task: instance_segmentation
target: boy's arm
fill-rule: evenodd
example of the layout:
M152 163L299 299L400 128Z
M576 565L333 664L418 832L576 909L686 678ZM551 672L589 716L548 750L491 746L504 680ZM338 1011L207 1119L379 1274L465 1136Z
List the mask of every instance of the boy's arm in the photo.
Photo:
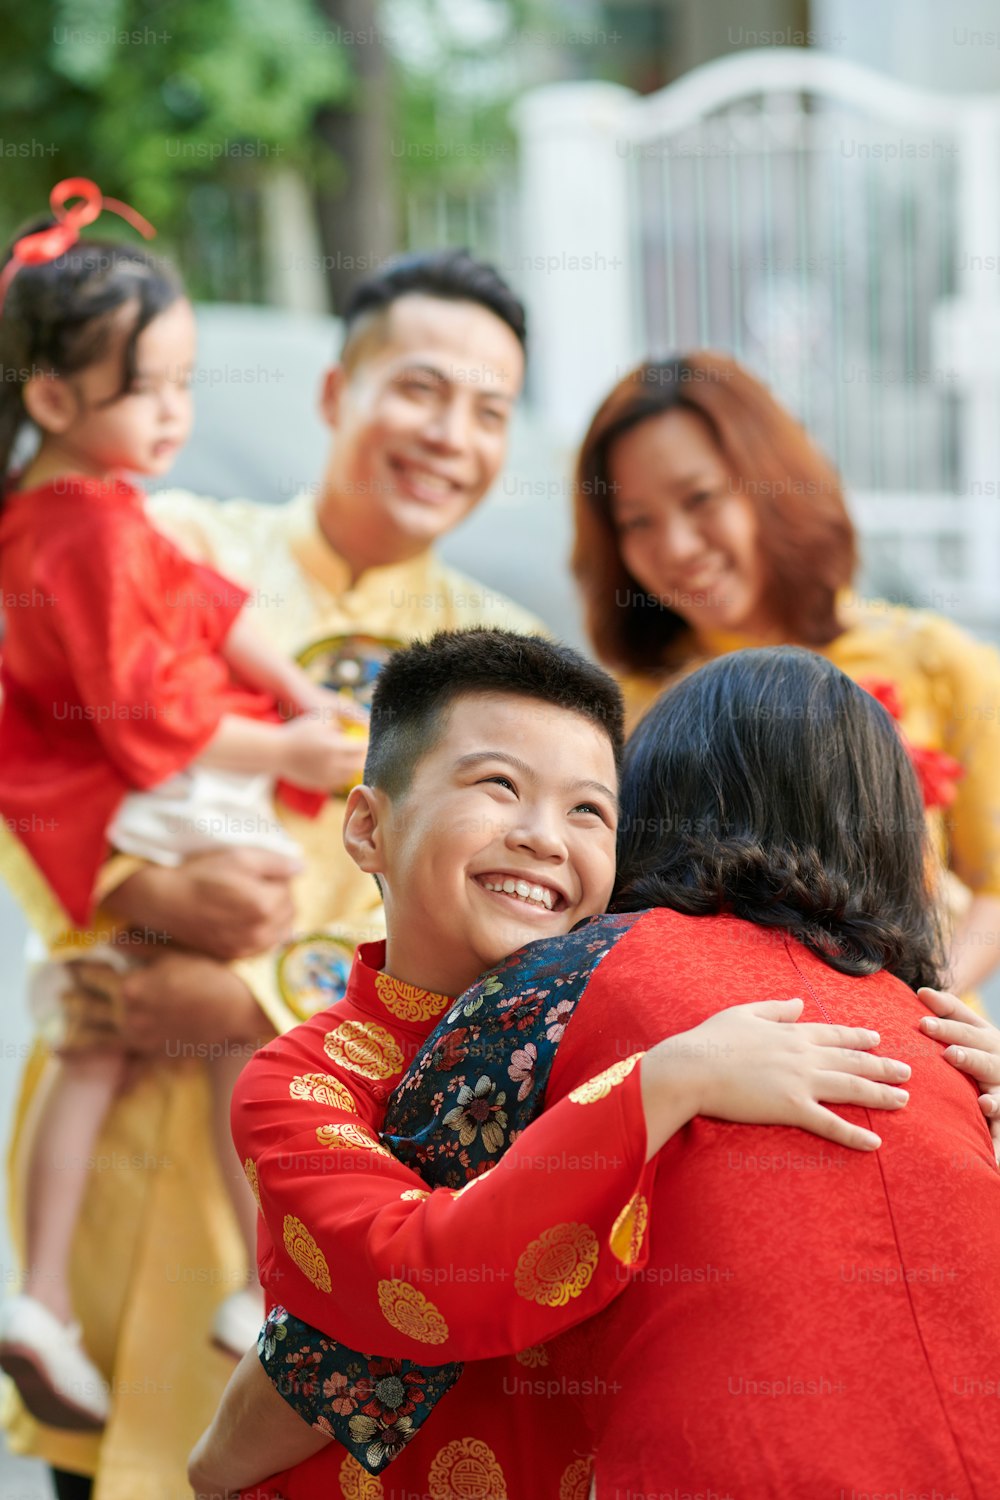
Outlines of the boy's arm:
M863 1028L792 1024L802 1011L800 999L730 1007L694 1028L614 1063L594 1079L584 1072L616 1053L606 1029L575 1025L574 1065L554 1068L549 1109L519 1132L507 1120L533 1088L534 1044L507 1034L465 1074L456 1070L454 1033L423 1057L410 1109L421 1119L421 1133L397 1143L418 1161L433 1191L389 1152L370 1124L358 1121L320 1074L284 1082L302 1109L302 1130L244 1158L274 1244L265 1274L281 1276L282 1300L295 1313L355 1347L413 1359L467 1359L509 1354L546 1340L606 1306L645 1260L652 1154L698 1112L747 1123L793 1124L857 1149L877 1147L878 1136L824 1106L823 1100L880 1108L902 1108L907 1094L890 1084L903 1065L868 1053L878 1038ZM394 1074L393 1035L381 1026L339 1026L325 1035L324 1055L358 1072Z
M330 1436L309 1426L282 1397L261 1366L256 1349L250 1349L237 1366L225 1390L211 1423L190 1454L188 1479L199 1500L226 1500L239 1490L300 1463L327 1445Z
M651 1176L638 1056L623 1061L530 1124L508 1148L501 1090L477 1092L478 1080L458 1093L469 1101L446 1114L445 1158L460 1161L485 1110L485 1128L495 1130L495 1161L463 1187L429 1189L421 1176L394 1158L377 1137L377 1123L337 1106L349 1074L284 1077L284 1116L298 1115L304 1127L253 1155L247 1144L262 1138L262 1101L252 1097L260 1060L243 1076L234 1121L236 1141L274 1244L261 1270L295 1314L356 1349L377 1349L382 1356L440 1362L508 1354L549 1338L607 1305L646 1259L645 1225ZM679 1102L674 1129L690 1116Z

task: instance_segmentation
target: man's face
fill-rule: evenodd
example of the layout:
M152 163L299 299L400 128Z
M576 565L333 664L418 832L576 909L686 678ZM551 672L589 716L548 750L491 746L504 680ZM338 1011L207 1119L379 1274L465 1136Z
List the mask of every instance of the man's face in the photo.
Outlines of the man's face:
M355 550L355 537L367 556L374 542L390 558L426 547L463 520L493 485L505 460L510 419L523 379L524 355L517 337L501 319L479 304L410 293L357 333L350 364L329 373L323 395L322 412L335 434L325 485L323 521L345 554Z
M438 742L419 761L408 791L394 803L376 792L381 803L378 872L383 886L389 937L387 967L398 977L442 993L457 994L483 972L526 943L568 932L578 921L605 910L614 883L618 777L608 735L582 715L516 694L476 694L455 701Z

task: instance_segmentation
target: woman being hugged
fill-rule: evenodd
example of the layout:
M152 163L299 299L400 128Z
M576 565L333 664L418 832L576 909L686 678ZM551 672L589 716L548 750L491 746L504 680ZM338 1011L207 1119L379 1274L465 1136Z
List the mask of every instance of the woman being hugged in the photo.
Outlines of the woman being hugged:
M594 416L577 460L575 570L584 598L589 632L599 658L621 676L633 724L671 680L704 661L741 647L792 644L818 651L875 695L900 723L918 771L934 845L948 871L944 901L952 921L948 972L953 989L970 990L1000 963L1000 660L995 652L937 614L857 598L850 587L857 565L857 540L836 472L799 424L754 376L727 355L700 351L638 366L613 389Z

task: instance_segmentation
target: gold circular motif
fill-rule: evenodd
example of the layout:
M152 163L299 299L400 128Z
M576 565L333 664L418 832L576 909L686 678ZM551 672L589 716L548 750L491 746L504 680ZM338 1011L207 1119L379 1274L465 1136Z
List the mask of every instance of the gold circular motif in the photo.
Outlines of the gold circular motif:
M405 1190L401 1194L401 1200L406 1201L416 1201L428 1198L430 1194L428 1190L414 1188Z
M296 1076L289 1082L289 1093L291 1098L316 1102L329 1107L341 1109L346 1112L357 1113L356 1105L352 1095L346 1086L332 1075L324 1073L311 1073Z
M393 1016L406 1021L418 1022L437 1017L452 1004L452 998L410 984L381 972L375 975L376 994L384 1006Z
M280 951L276 961L276 977L278 989L283 1001L298 1019L306 1020L344 997L353 960L352 945L324 933L315 933L297 939L285 945Z
M484 1441L474 1438L465 1438L450 1442L438 1451L431 1464L428 1476L428 1492L431 1500L507 1500L506 1484L502 1468L493 1450Z
M316 1241L301 1221L293 1216L286 1214L283 1226L283 1239L285 1248L290 1258L302 1272L316 1287L327 1294L331 1291L332 1284L328 1266Z
M369 1473L353 1456L348 1454L340 1466L339 1479L343 1500L382 1500L384 1490L381 1480L376 1476Z
M546 1367L549 1363L549 1357L545 1345L539 1344L520 1351L515 1354L516 1361L527 1369Z
M371 1080L385 1079L403 1071L405 1062L402 1051L389 1031L373 1022L346 1021L325 1036L324 1047L327 1054L336 1064Z
M389 1150L364 1128L351 1122L341 1124L331 1123L317 1127L316 1134L319 1144L330 1149L369 1150L385 1156L391 1156Z
M589 1457L583 1457L576 1460L567 1467L560 1479L559 1500L586 1500L590 1492L590 1484L594 1461Z
M617 1217L611 1231L609 1242L612 1252L620 1262L627 1266L635 1265L641 1254L649 1218L649 1205L642 1193L635 1193Z
M251 1157L247 1157L243 1163L243 1169L248 1182L258 1207L262 1211L259 1187L257 1165Z
M550 1228L528 1246L519 1258L515 1271L515 1290L525 1299L550 1307L565 1306L571 1299L580 1295L590 1282L598 1260L599 1248L597 1236L589 1226L576 1223L565 1223Z
M608 1096L613 1087L625 1079L645 1054L640 1052L613 1065L570 1092L568 1096L571 1101L578 1104L588 1104L596 1102Z
M433 1303L411 1284L400 1280L383 1280L378 1283L378 1297L381 1310L388 1323L399 1332L421 1343L436 1345L447 1341L449 1331L445 1318Z

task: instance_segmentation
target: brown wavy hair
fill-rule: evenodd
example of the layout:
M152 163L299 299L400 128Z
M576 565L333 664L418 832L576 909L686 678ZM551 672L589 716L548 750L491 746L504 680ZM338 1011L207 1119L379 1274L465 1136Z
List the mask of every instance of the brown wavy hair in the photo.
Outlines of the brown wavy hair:
M836 615L836 594L852 580L857 561L856 538L836 472L799 423L755 377L729 356L700 350L662 361L645 361L616 384L594 415L578 456L574 489L575 533L572 566L582 592L589 635L600 660L617 671L652 673L682 666L694 653L692 632L680 615L658 603L630 574L622 560L611 508L610 456L615 440L639 424L678 409L696 413L706 424L731 475L757 508L765 568L765 605L792 642L814 647L828 645L841 631Z

